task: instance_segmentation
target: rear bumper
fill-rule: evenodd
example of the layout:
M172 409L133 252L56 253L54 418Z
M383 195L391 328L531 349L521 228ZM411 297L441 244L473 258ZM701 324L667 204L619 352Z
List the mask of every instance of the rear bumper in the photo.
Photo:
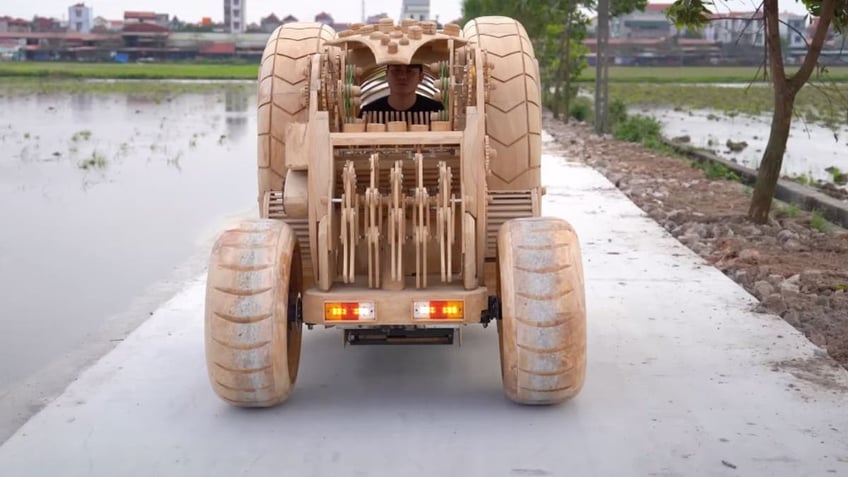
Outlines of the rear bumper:
M316 288L310 288L303 293L302 310L304 323L313 325L365 327L395 325L416 325L424 327L440 326L454 326L481 323L481 314L488 309L489 290L485 287L480 287L470 290L463 289L460 284L430 286L423 289L384 290L368 288L364 286L335 284L328 292L321 291ZM413 319L413 301L463 300L463 318L454 320L440 319ZM325 320L324 305L329 302L373 302L375 309L375 316L373 320Z

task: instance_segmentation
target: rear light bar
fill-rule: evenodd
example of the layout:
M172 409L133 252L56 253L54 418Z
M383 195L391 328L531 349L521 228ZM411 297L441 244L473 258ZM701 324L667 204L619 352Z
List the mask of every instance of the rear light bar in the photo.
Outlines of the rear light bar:
M464 302L460 300L454 301L415 301L413 304L413 319L431 319L454 320L459 320L463 319L463 314Z
M325 310L324 318L328 321L361 321L359 320L371 321L375 320L376 316L375 311L375 306L373 302L325 302L324 306Z

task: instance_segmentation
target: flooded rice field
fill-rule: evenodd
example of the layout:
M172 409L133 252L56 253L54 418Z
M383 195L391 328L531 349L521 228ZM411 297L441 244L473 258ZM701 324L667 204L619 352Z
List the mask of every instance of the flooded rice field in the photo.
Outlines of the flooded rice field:
M652 116L662 123L664 136L670 138L689 136L691 146L712 150L722 156L754 169L758 167L769 136L771 117L766 115L754 116L707 110L677 111L664 108L641 108L632 112ZM828 182L832 182L832 174L826 170L834 167L844 172L848 169L848 127L844 124L832 128L805 121L801 118L794 118L783 162L782 175L792 177L801 177ZM737 143L747 143L740 151L732 151L727 145L728 140Z
M171 94L160 83L153 94L144 82L124 84L118 93L101 87L94 94L81 87L74 92L35 92L0 90L0 224L0 303L4 304L0 334L0 401L13 385L38 372L59 364L75 350L93 339L117 341L123 337L119 332L102 334L104 329L122 330L122 321L139 322L143 317L126 317L127 310L135 306L138 315L148 314L156 305L140 303L138 298L173 277L183 263L195 256L193 273L200 273L211 240L226 217L250 212L255 203L256 179L255 83L206 84L199 93L184 85Z

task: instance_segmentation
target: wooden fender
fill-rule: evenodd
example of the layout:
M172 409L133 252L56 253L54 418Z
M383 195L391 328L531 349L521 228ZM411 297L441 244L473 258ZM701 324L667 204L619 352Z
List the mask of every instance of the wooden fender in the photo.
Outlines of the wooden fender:
M581 390L585 377L586 355L586 315L583 274L579 242L571 226L563 220L546 217L512 219L502 226L498 239L498 253L500 293L502 318L498 323L503 384L505 393L510 400L523 404L556 404L575 396Z
M324 42L335 39L336 33L331 27L318 23L290 23L279 26L271 35L264 50L258 76L258 114L257 119L258 141L257 149L258 169L258 199L261 205L266 191L281 191L287 170L285 148L287 126L295 122L306 123L308 119L308 109L304 103L308 93L307 79L310 56L321 51Z
M464 37L486 51L486 62L492 65L489 84L493 86L489 91L485 106L486 122L486 132L496 153L491 160L492 175L488 178L488 188L494 191L531 189L541 186L541 93L537 63L532 45L523 26L513 18L493 16L476 18L468 22L464 29Z
M234 405L245 407L269 407L287 399L295 382L300 358L302 323L288 320L288 305L294 303L302 289L300 256L295 235L290 226L279 220L258 219L242 222L238 228L225 231L214 245L208 270L205 311L205 340L207 367L211 385L220 398Z

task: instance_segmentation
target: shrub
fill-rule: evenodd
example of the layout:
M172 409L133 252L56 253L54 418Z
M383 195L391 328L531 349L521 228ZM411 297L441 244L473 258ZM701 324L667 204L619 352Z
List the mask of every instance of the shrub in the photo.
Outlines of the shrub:
M661 125L656 119L645 116L638 115L632 116L617 124L613 128L613 136L617 139L625 141L647 144L651 143L655 144L660 142L661 134Z
M592 106L586 98L576 98L569 107L569 116L578 121L590 121L593 115Z
M628 116L627 111L627 104L623 101L617 98L613 99L609 106L609 123L613 129L617 125L627 120Z

